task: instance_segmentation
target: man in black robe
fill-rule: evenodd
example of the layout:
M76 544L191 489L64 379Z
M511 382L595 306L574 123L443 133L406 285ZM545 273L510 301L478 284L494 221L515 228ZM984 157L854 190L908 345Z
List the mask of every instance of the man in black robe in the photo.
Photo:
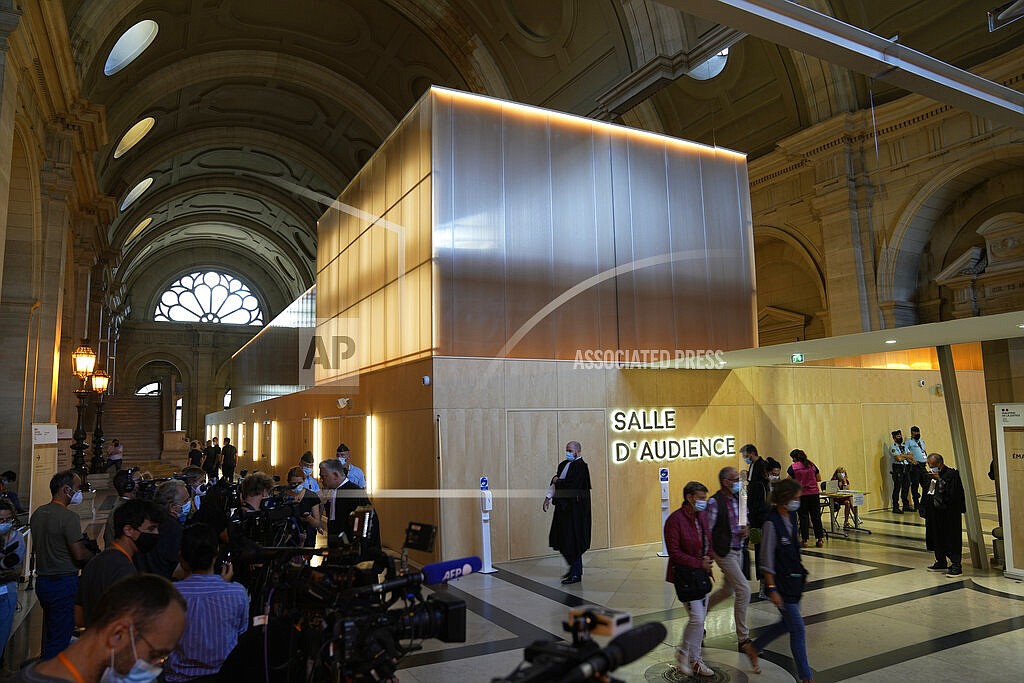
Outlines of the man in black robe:
M962 523L961 516L966 510L964 489L958 471L945 466L941 454L933 453L927 457L928 474L930 478L928 489L922 499L922 511L926 521L926 547L934 552L936 562L927 568L931 571L945 571L948 578L958 578L962 576L961 560L962 552Z
M552 479L543 506L544 512L552 502L555 508L549 535L549 545L561 553L569 565L569 571L563 576L562 585L580 583L583 574L582 556L591 546L591 483L588 465L583 461L579 442L571 441L566 445L565 460L559 463L556 474Z

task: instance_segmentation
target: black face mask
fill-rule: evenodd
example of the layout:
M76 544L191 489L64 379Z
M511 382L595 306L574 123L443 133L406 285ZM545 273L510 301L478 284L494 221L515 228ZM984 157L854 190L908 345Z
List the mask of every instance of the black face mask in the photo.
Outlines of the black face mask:
M157 545L159 538L159 534L151 532L140 532L139 537L134 541L137 548L140 553L146 553L152 551Z

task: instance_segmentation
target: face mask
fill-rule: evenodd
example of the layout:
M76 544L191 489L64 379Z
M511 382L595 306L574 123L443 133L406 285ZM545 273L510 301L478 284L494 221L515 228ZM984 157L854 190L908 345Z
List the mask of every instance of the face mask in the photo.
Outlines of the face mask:
M79 490L74 492L69 502L69 505L77 505L82 503L83 497L82 491Z
M752 462L751 458L744 456L743 459L744 463L748 465L750 465Z
M929 468L929 472L935 474L936 474L939 472L939 468L935 467L931 468Z
M738 494L741 490L742 489L741 482L736 482L732 484L732 488L731 489L733 494Z
M302 470L307 477L312 475L313 469L312 467L302 467Z
M339 456L337 458L343 465L347 464L349 458L345 457Z
M153 550L156 546L159 539L159 534L152 532L141 532L138 538L134 540L135 545L140 553L147 553Z
M119 674L114 667L114 651L111 649L111 662L101 678L100 683L147 683L157 678L162 673L163 668L138 658L135 642L134 627L130 626L132 651L136 659L130 671L126 674Z
M846 474L844 473L839 473L838 476L839 480L840 478L841 480L846 478Z
M575 459L575 454L571 451L565 451L565 456L567 460L572 461Z
M179 521L185 521L188 515L192 509L192 504L191 500L187 500L182 506L181 511L178 517Z
M696 500L693 505L696 511L700 512L701 511L705 511L707 507L707 500Z
M303 488L303 484L300 483L291 487L291 490L295 492L300 492Z
M895 443L897 444L901 444L903 443L903 439L902 437L898 437L895 439Z
M11 530L12 526L12 522L4 522L0 524L0 535L5 535Z
M790 511L795 511L799 509L800 505L800 499L795 499L790 501L786 505L786 509Z
M773 482L777 481L780 479L780 475L769 475L769 480Z

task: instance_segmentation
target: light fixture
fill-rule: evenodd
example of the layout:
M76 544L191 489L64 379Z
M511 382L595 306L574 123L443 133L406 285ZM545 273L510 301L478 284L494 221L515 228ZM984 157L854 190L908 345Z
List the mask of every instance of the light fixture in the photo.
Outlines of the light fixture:
M88 339L83 339L79 347L71 354L74 374L82 381L83 385L93 373L97 357L95 353L88 344Z
M96 393L101 394L107 390L110 378L108 374L101 369L94 372L91 377L92 388Z
M1024 16L1024 0L1011 0L1011 1L992 9L987 12L988 24L988 30L991 32L1003 27Z
M1024 329L1024 323L1016 325L1019 328Z
M888 344L893 344L897 343L897 340L893 339L889 339L891 340L885 340L885 343Z

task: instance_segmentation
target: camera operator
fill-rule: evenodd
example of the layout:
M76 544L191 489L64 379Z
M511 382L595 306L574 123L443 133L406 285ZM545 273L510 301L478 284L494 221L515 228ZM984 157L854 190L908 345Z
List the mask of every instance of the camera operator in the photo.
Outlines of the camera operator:
M157 574L170 580L178 565L183 526L191 507L189 492L184 482L176 479L171 479L160 484L155 492L154 503L164 512L164 517L159 526L159 541L153 549L136 554L135 563L140 572Z
M109 548L116 535L113 512L126 502L137 498L139 489L138 485L142 478L141 473L136 469L121 469L116 472L113 478L113 485L118 496L108 517L104 530L104 548Z
M292 467L288 473L288 489L287 494L290 499L296 503L295 513L296 519L304 523L305 531L303 546L312 548L316 546L316 533L322 528L321 501L316 494L306 489L305 484L305 475L301 467Z
M14 616L17 606L17 582L22 572L25 552L25 541L22 534L14 527L16 512L13 503L6 499L0 498L0 659L2 659L11 630Z
M217 539L212 529L204 524L192 524L184 530L181 551L181 565L188 576L175 584L187 604L187 626L177 646L167 660L165 678L168 683L178 683L190 680L205 680L216 675L224 661L237 643L239 636L245 632L248 624L249 599L244 588L239 583L231 583L231 567L228 563L218 576L214 571L217 549Z
M43 609L44 621L42 659L51 659L68 646L73 633L74 603L79 581L78 572L94 555L87 545L88 539L82 534L79 515L68 508L82 502L81 477L71 469L55 473L49 483L52 499L50 503L40 506L33 512L30 522L37 574L36 595Z

